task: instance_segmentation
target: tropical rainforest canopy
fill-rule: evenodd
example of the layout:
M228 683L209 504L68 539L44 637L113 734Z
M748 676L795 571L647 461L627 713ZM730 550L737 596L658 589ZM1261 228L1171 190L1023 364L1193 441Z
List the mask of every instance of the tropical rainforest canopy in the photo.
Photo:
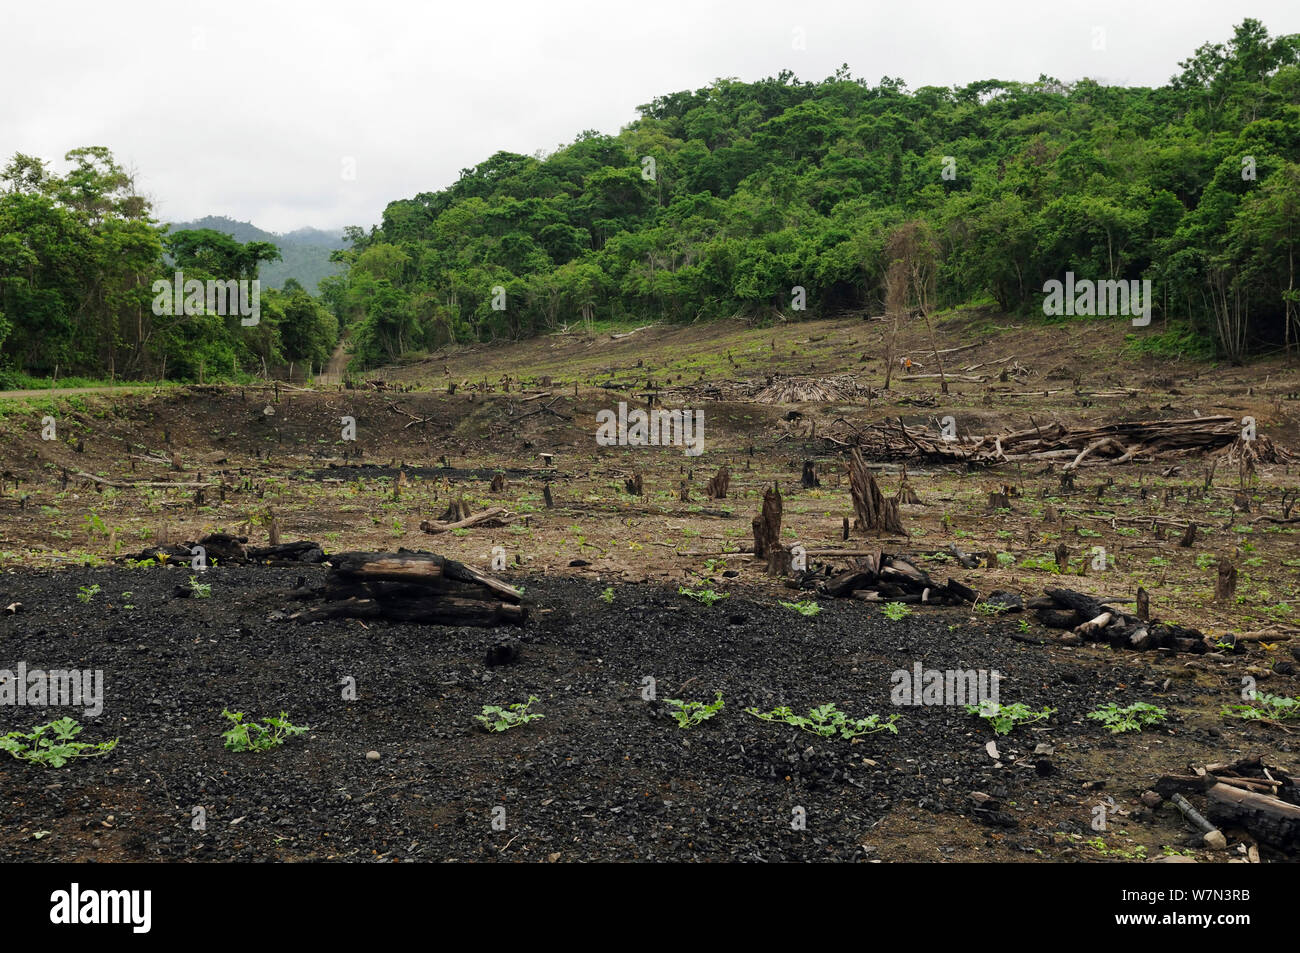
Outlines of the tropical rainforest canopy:
M290 360L321 361L344 325L362 364L376 364L452 342L524 336L595 318L650 322L795 315L797 296L810 317L848 311L925 310L984 302L1009 312L1042 313L1043 284L1071 272L1082 279L1151 279L1158 327L1231 360L1300 339L1300 295L1295 275L1300 232L1300 35L1272 37L1259 21L1245 20L1226 43L1205 43L1161 89L1105 87L1093 81L977 82L961 88L908 88L888 76L873 86L842 69L822 82L799 82L788 72L750 84L731 79L654 99L616 136L587 132L550 155L494 154L446 189L390 203L377 227L347 229L351 248L333 253L348 271L320 281L320 302L298 287L263 297L268 319L253 329L225 317L161 319L149 314L150 282L180 264L221 277L253 276L275 248L161 234L128 179L103 149L74 150L70 174L52 178L37 160L17 155L2 175L9 191L0 196L0 353L8 364L42 374L52 369L193 377L201 360L211 373Z

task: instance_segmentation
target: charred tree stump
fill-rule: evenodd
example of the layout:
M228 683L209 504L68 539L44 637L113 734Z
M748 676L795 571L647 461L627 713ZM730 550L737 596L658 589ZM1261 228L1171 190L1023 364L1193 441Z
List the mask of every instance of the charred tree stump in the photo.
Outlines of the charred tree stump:
M729 488L730 476L728 468L724 465L718 471L716 475L709 480L706 489L706 494L710 500L725 499Z
M816 474L815 465L814 460L804 460L801 478L801 486L806 489L815 488L821 484Z
M1215 596L1216 601L1224 601L1230 599L1235 592L1237 583L1237 571L1235 566L1227 556L1220 556L1218 560Z
M458 523L470 519L473 514L471 508L462 497L451 502L437 521L441 523Z
M644 496L643 477L641 473L637 472L631 477L625 479L625 489L628 494L636 496Z
M753 519L752 525L754 544L754 554L756 558L767 559L770 570L772 563L772 554L781 548L780 539L783 505L778 486L765 491L760 514Z
M859 451L854 447L850 469L850 491L856 515L855 529L901 535L908 535L902 524L898 499L887 499L881 491L873 475L868 469Z

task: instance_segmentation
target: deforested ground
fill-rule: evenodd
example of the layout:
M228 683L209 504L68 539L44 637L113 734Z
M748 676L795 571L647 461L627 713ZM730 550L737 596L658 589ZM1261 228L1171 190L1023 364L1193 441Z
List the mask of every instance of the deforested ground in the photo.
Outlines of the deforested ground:
M872 425L898 422L938 434L947 415L962 435L1216 416L1251 418L1273 447L1296 453L1300 376L1280 358L1241 368L1128 353L1115 324L1096 320L1046 328L1002 315L968 311L944 318L949 394L922 367L883 385L882 323L853 318L774 326L646 327L626 336L572 333L450 352L320 389L212 387L6 399L1 405L0 609L0 668L102 670L104 712L4 705L0 733L76 716L89 743L120 738L112 752L52 769L6 757L0 763L0 850L13 859L107 860L1134 860L1176 853L1203 861L1246 858L1255 839L1231 830L1229 851L1207 851L1174 812L1139 800L1162 777L1259 753L1282 770L1297 770L1290 728L1223 717L1247 678L1280 697L1300 694L1291 647L1300 582L1295 465L1192 451L1081 465L1065 480L1063 459L967 467L922 459L867 459L888 495L906 478L916 500L900 506L906 537L851 529L847 444ZM523 626L483 629L360 619L290 620L327 566L214 565L201 572L139 558L151 547L189 543L216 531L247 537L249 545L312 539L327 553L421 549L447 555L522 587L530 618ZM820 581L846 570L864 549L906 554L935 579L1032 598L1055 586L1121 601L1149 592L1153 616L1203 633L1226 648L1194 654L1066 644L1033 613L910 604L905 615L879 602L827 597L810 578L772 577L752 554L751 520L774 484L784 497L783 543L802 543ZM1001 700L1055 713L1000 737L961 705L895 705L894 674L922 670L998 671ZM597 413L646 403L650 393L665 407L704 410L703 451L596 444ZM895 728L845 741L754 718L745 708L807 710L830 702L853 718L898 716ZM264 753L225 750L223 710L288 717L309 730ZM1108 702L1162 706L1165 722L1114 736L1086 715ZM494 735L478 728L475 714L530 698L541 719ZM505 518L431 534L419 528L462 500L471 514L499 506ZM667 699L712 702L721 691L725 707L698 727L679 729ZM708 499L704 484L725 464L731 475L726 498ZM1218 566L1236 568L1236 590L1216 599ZM929 364L920 334L900 350ZM57 439L41 440L44 417L56 418ZM1293 859L1264 842L1263 860ZM813 601L812 617L780 604ZM800 485L807 460L820 485Z

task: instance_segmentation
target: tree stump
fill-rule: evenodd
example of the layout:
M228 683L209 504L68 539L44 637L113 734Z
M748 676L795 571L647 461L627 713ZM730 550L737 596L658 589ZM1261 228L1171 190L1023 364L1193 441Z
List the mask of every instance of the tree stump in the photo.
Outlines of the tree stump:
M902 535L908 535L901 521L898 499L887 499L881 491L873 475L868 469L859 451L853 448L850 470L850 491L856 515L855 529Z
M710 500L725 499L729 488L730 476L729 469L725 465L720 468L715 476L709 480L706 489L706 494Z
M770 570L772 553L781 548L780 539L783 506L779 488L775 486L765 491L760 514L753 519L752 524L755 557L768 560Z
M801 486L806 489L816 488L820 483L816 474L815 465L814 460L804 460L801 478Z
M1216 601L1224 601L1231 598L1235 592L1237 583L1237 571L1235 566L1227 556L1220 556L1218 560L1215 596Z

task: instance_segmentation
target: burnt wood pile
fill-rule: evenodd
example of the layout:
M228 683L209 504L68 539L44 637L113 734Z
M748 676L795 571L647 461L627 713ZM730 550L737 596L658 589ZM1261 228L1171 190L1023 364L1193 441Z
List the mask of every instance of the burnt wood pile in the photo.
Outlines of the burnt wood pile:
M821 584L819 590L830 597L852 598L870 602L895 602L931 605L957 605L976 602L980 595L973 589L951 578L941 584L932 580L926 572L904 557L876 550L856 559L854 566Z
M397 621L463 626L489 626L524 623L528 614L518 590L497 579L442 555L404 549L395 553L373 552L349 552L330 556L328 562L331 568L322 587L295 592L296 599L322 599L321 603L294 613L290 618L303 623L335 618L387 619Z
M245 565L250 564L273 565L315 564L324 562L327 558L321 546L313 541L302 541L265 546L248 546L248 537L214 532L194 542L149 547L127 558L139 561L153 560L179 566L192 566L197 552L196 547L202 547L207 564L226 565Z
M1211 650L1234 649L1234 645L1214 643L1197 630L1143 619L1087 594L1063 588L1047 588L1044 596L1030 600L1027 604L1044 626L1068 632L1058 640L1067 644L1081 644L1085 642L1105 642L1114 647L1140 651L1163 649L1179 653L1202 654Z

